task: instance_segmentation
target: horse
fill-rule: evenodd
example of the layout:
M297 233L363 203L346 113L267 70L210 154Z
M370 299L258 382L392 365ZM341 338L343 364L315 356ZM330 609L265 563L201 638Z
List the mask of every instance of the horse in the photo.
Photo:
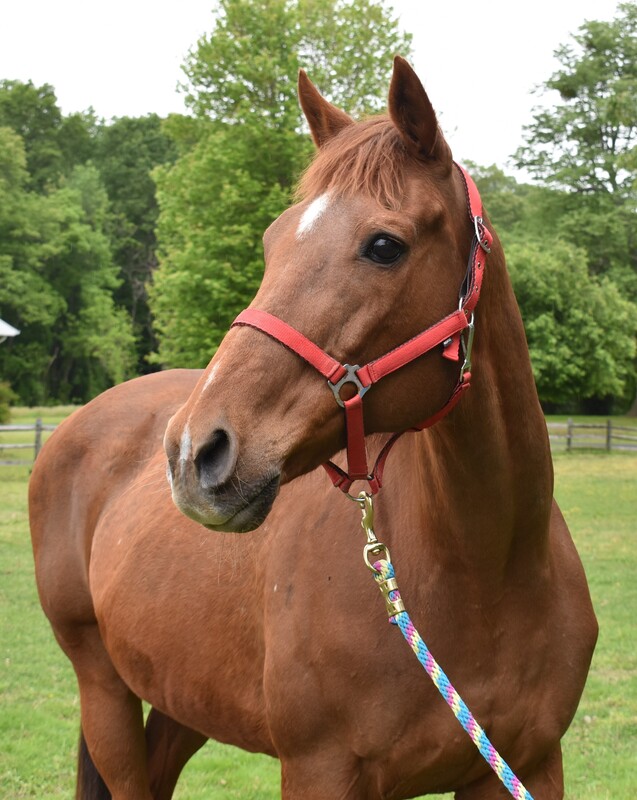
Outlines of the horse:
M209 738L279 758L282 796L286 800L404 798L451 791L457 800L509 797L387 619L382 599L360 557L360 499L374 496L375 527L393 556L404 602L429 646L492 740L537 800L558 800L564 792L560 741L576 713L598 631L582 565L553 494L552 464L546 427L536 392L523 326L498 239L485 213L476 213L476 188L454 161L423 85L406 60L395 57L386 114L356 122L323 98L302 70L297 91L317 152L300 182L298 199L264 234L265 273L253 302L227 333L205 371L162 371L116 386L74 413L55 431L37 459L30 483L30 519L40 602L77 676L82 711L76 797L86 800L169 800L184 764ZM381 452L374 469L367 466L367 453ZM141 699L152 707L145 723Z

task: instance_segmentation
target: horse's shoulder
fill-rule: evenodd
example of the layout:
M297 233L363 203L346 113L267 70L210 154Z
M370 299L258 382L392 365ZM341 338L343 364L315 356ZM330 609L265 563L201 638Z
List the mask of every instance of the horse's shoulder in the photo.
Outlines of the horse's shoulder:
M118 385L106 391L76 411L60 424L44 447L38 459L35 472L40 472L54 459L57 470L69 461L77 469L79 460L139 460L147 457L160 447L167 422L189 396L201 374L201 370L176 369L142 376Z

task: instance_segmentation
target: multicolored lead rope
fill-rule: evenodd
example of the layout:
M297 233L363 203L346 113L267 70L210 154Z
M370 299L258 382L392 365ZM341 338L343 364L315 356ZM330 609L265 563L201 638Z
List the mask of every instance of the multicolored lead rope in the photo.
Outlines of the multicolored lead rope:
M415 628L407 612L402 609L388 619L398 626L409 645L462 726L468 734L484 758L512 796L518 800L533 800L532 796L520 781L492 744L489 739L430 652L427 646ZM404 608L398 588L388 588L396 585L394 568L390 561L381 559L372 565L376 581L389 602L397 605L393 607Z

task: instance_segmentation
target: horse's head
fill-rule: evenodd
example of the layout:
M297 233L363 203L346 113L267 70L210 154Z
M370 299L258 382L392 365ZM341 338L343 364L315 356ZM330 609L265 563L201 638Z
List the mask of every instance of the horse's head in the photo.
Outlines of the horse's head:
M396 58L390 91L388 114L357 123L324 100L302 72L299 81L299 97L319 151L299 186L301 201L284 212L267 230L264 237L266 267L262 284L251 306L285 321L341 364L366 365L457 310L459 290L465 277L473 233L467 214L467 191L438 126L432 106L418 78L406 62ZM174 501L185 514L215 530L247 531L259 525L267 515L280 484L318 467L346 444L344 415L320 372L274 338L245 324L231 328L186 404L170 421L165 437ZM364 401L365 433L402 431L422 421L444 405L458 380L459 361L443 357L443 343L373 385ZM349 382L339 390L342 398L350 398L357 388Z

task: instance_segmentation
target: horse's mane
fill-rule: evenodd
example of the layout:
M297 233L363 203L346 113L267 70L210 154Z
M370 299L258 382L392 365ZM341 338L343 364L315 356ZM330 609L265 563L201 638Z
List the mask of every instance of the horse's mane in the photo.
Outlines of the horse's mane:
M310 198L330 190L334 190L345 196L357 193L364 193L371 196L384 206L393 210L399 210L403 198L404 172L408 156L400 135L388 116L383 115L369 118L363 121L346 127L322 146L301 178L296 193L298 199Z

